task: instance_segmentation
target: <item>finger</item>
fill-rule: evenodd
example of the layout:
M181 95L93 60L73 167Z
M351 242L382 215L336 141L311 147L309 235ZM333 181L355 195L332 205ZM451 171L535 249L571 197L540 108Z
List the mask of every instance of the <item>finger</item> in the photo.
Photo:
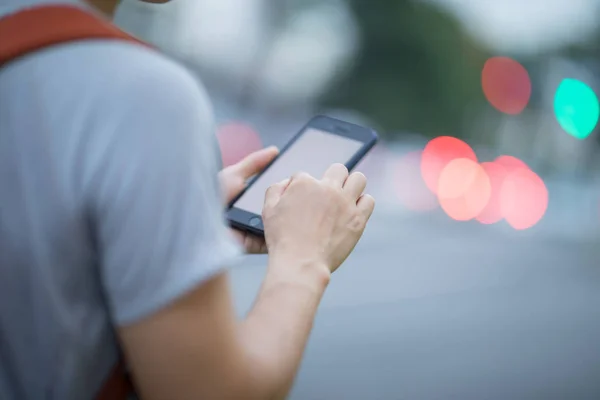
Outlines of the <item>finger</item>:
M368 219L370 218L373 212L375 205L375 200L371 195L367 194L363 194L358 200L357 202L357 206L361 213Z
M329 167L323 176L322 180L336 187L340 187L341 188L348 177L348 170L345 165L339 163L335 163Z
M267 248L265 240L257 237L253 239L256 250L251 254L266 254L267 252Z
M367 184L367 180L364 174L359 172L355 172L351 174L346 180L343 187L345 193L355 201L360 197L365 189Z
M259 173L280 153L276 146L272 146L267 148L251 153L239 162L230 167L245 180Z
M307 184L316 183L317 181L314 177L309 174L305 172L297 172L289 179L287 187L295 189L299 186L304 186Z
M256 236L251 235L233 228L232 233L238 243L243 246L246 254L265 254L267 251L265 240Z
M305 172L298 172L294 174L293 174L291 178L289 183L306 180L314 180L314 178L312 176Z
M267 190L265 194L264 209L273 207L277 204L285 190L290 182L289 178L278 183L271 185Z
M257 237L255 237L249 234L246 234L244 244L245 249L247 254L259 254L263 253L262 248L263 250L264 240Z
M228 203L244 189L246 185L246 179L236 175L235 171L231 170L231 167L227 167L219 172L218 177L221 189L222 195L226 201Z

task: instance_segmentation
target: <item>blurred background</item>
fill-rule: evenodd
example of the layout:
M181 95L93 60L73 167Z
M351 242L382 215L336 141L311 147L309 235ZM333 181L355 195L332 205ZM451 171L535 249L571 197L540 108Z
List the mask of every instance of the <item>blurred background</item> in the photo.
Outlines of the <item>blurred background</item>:
M359 247L334 277L326 295L291 399L600 399L600 137L597 132L600 67L600 0L175 0L162 8L153 27L139 27L117 20L189 66L201 79L213 101L218 124L217 132L225 164L232 164L253 150L272 144L283 146L314 114L324 114L376 128L382 140L358 168L369 177L369 190L378 200L377 209ZM250 257L232 273L239 314L249 309L265 271L265 257Z

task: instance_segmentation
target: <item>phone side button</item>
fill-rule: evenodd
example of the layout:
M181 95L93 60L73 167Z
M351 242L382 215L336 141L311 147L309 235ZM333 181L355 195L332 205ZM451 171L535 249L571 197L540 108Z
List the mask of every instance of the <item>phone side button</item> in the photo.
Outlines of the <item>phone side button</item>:
M251 217L249 221L249 225L253 227L259 227L262 223L262 221L260 217Z

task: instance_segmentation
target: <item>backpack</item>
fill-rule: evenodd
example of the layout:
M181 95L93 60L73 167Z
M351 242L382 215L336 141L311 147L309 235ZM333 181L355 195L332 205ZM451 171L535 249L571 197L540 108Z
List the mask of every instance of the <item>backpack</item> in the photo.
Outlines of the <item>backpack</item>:
M65 5L46 5L31 7L0 18L0 68L15 60L52 46L71 42L87 40L116 40L136 43L144 46L148 45L129 35L104 18L82 8ZM132 383L122 357L106 378L102 387L96 395L95 400L124 400L134 392Z

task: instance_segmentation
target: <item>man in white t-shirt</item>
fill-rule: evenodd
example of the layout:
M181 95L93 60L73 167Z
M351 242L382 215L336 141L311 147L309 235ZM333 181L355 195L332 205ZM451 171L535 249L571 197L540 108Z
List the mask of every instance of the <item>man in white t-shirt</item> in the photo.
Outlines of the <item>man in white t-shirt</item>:
M269 188L263 214L269 258L268 273L252 311L240 322L235 315L226 273L240 252L223 220L221 188L229 198L241 190L246 178L261 169L277 152L269 148L253 156L219 174L211 108L205 92L184 68L151 50L130 43L110 41L81 41L41 51L0 68L0 312L0 399L89 399L95 396L123 349L141 399L268 399L285 397L293 381L319 302L333 271L343 262L360 237L375 205L372 197L362 194L367 180L359 172L350 175L342 165L333 165L321 180L302 174ZM67 3L86 7L75 0L6 0L0 3L0 18L26 7L48 3ZM251 251L259 251L262 242L240 236Z

